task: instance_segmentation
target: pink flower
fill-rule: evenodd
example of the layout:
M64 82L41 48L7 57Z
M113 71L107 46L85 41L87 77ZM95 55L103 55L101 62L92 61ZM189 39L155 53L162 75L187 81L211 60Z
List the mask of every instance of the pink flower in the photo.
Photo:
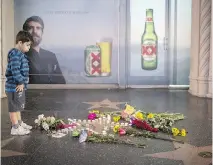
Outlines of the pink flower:
M126 133L126 131L124 129L120 128L119 129L119 135L125 135Z
M89 113L88 118L89 120L93 120L97 118L95 117L97 117L95 113Z
M72 128L77 125L73 123L74 124L60 124L55 127L58 129L63 129L68 128Z
M121 116L124 120L125 119L128 117L128 114L123 111L121 112Z

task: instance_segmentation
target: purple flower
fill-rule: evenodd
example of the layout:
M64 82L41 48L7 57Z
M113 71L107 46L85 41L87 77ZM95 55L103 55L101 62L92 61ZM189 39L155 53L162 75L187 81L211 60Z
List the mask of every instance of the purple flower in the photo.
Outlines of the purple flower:
M135 120L134 116L133 118L132 116L130 119L130 125L134 125L133 122L133 120Z

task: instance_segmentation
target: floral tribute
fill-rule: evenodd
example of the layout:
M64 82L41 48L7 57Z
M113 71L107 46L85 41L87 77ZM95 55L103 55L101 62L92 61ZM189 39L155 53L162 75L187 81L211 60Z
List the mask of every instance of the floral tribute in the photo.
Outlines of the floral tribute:
M162 113L154 113L138 110L134 107L128 104L126 104L124 109L119 111L107 112L102 112L98 110L92 110L88 112L87 120L73 119L68 119L65 123L65 120L57 118L53 116L44 117L44 115L39 115L35 121L36 127L46 131L50 135L53 137L60 138L70 133L73 138L78 138L79 143L87 142L100 143L113 143L130 145L143 148L147 145L145 144L137 143L129 139L129 138L134 136L140 138L150 138L169 141L174 141L184 143L183 141L172 138L165 137L161 134L159 136L159 132L175 137L176 136L187 136L187 131L183 128L179 128L173 127L177 121L185 119L185 115L178 113L170 113L166 112ZM125 139L120 137L125 135L128 139L124 140Z

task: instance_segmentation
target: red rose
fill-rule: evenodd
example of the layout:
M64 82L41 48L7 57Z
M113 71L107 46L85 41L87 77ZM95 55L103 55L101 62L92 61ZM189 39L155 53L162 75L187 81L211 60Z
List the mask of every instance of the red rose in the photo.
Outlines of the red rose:
M138 128L146 130L153 132L158 132L158 129L156 128L152 128L146 121L142 121L135 119L132 121L132 124L136 126L136 128Z

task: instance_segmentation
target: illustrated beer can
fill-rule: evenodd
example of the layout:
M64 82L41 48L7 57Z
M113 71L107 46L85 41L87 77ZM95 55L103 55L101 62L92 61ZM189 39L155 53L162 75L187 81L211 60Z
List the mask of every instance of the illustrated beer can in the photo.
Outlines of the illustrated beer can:
M95 43L100 47L101 53L101 76L110 76L111 72L111 61L112 43L110 42L104 41L102 42L103 41Z
M87 76L101 76L101 50L99 46L95 45L90 45L92 46L87 46L85 49L85 71Z

